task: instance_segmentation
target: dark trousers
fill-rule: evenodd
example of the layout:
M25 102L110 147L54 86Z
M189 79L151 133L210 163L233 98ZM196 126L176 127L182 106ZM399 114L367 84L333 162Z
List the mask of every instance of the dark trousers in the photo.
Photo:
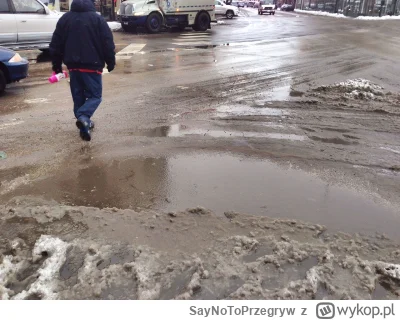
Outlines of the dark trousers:
M74 113L76 118L82 120L88 121L93 115L96 110L100 104L102 100L102 75L94 72L90 72L70 71L70 87L73 100L74 104Z

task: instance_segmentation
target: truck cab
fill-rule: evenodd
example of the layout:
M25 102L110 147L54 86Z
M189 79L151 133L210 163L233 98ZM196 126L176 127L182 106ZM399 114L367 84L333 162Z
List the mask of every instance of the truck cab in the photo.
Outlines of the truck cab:
M261 15L265 14L274 15L275 13L275 9L276 5L275 4L274 5L272 0L261 0L260 3L258 11L258 14Z
M215 7L214 0L129 0L121 2L118 0L117 5L117 17L122 26L125 31L130 31L136 27L140 26L144 27L151 33L156 33L160 31L162 27L177 27L183 29L190 25L196 31L205 31L211 28L211 22L215 20Z

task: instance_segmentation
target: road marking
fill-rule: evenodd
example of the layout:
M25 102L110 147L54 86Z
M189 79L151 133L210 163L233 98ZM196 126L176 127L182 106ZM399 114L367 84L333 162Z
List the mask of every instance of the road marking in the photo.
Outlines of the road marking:
M173 39L174 43L171 43L178 46L199 46L212 45L211 40L211 33L190 33L188 34L184 33L186 34L182 34L177 38Z
M180 38L176 38L174 39L173 40L173 41L188 42L192 42L197 40L198 41L207 41L211 39L207 38L192 38L188 39L186 38L184 39Z
M192 46L196 47L203 46L207 46L212 47L212 44L208 42L196 42L194 43L171 43L174 45L181 46L185 46L189 47Z
M211 33L207 33L207 32L205 33L188 33L180 34L180 36L189 37L187 36L191 36L206 35L211 35Z
M119 60L128 60L132 58L132 56L140 52L146 45L147 44L139 44L133 43L128 45L117 53L116 54L116 59ZM103 71L103 75L109 74L107 68L104 68Z
M116 56L126 56L133 55L137 53L143 49L143 47L147 44L137 44L133 43L127 46L116 54Z

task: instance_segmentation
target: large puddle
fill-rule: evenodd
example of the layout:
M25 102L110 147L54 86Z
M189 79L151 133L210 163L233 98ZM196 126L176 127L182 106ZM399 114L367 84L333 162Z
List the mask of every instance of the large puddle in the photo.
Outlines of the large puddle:
M369 195L361 194L353 190L328 184L319 178L299 170L256 159L242 158L227 154L211 154L195 155L190 154L167 158L156 158L130 159L105 163L95 159L89 160L83 164L68 164L53 176L21 187L6 197L18 195L38 195L69 204L103 207L133 208L139 210L146 208L165 210L180 210L201 205L221 215L230 210L246 213L281 218L292 218L326 225L331 229L352 232L374 233L379 232L398 238L399 215L396 210L373 201Z

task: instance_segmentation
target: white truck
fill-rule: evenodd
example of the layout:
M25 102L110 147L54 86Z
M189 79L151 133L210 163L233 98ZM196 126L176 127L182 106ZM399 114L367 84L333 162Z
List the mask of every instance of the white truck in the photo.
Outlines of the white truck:
M121 24L124 31L130 31L139 26L145 27L151 33L156 33L160 31L162 27L177 27L182 30L190 25L196 31L205 31L211 28L211 22L216 21L215 14L215 0L128 0L121 3L119 0L117 2L117 14L118 20Z

